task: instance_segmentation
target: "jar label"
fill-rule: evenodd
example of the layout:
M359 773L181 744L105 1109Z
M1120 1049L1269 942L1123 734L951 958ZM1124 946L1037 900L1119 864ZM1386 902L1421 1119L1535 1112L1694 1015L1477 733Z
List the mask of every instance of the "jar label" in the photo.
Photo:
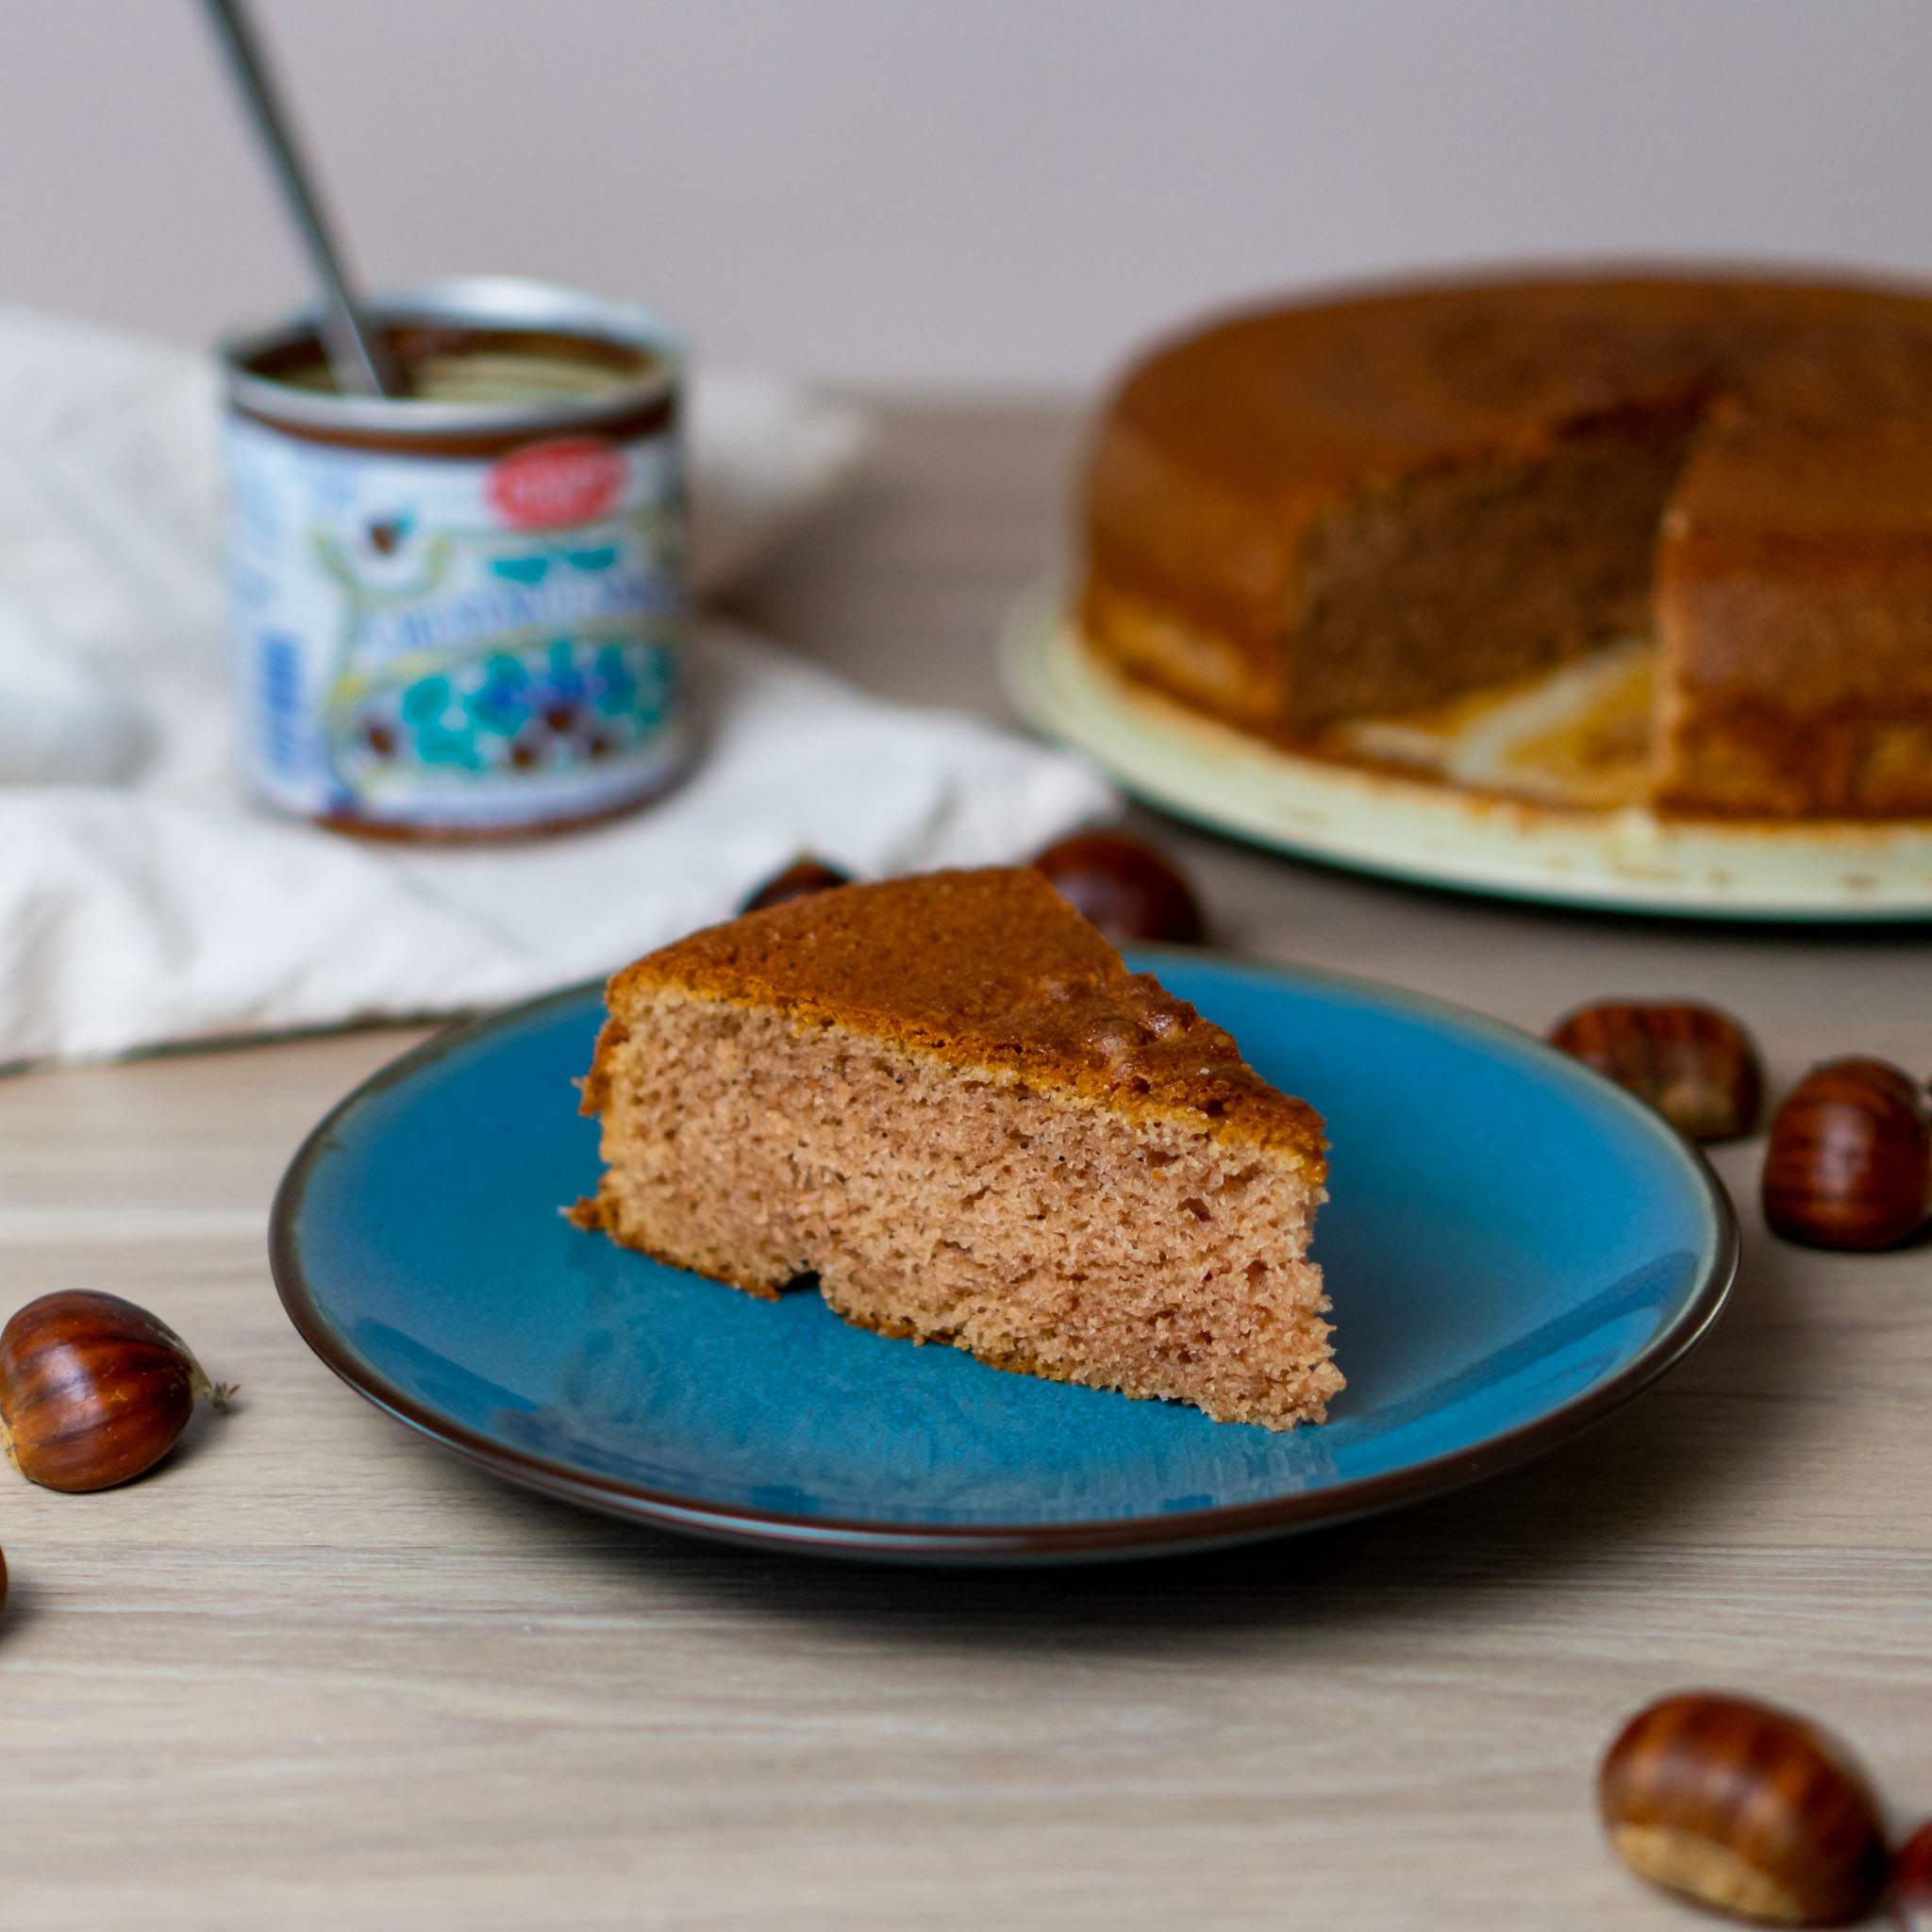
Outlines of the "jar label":
M625 478L623 460L608 442L596 438L573 437L531 444L508 454L491 466L486 493L508 525L520 527L547 527L584 522L608 514L621 497Z
M682 757L680 659L685 632L685 514L678 441L670 428L626 442L574 434L535 441L494 459L395 454L320 443L236 414L227 424L232 600L245 765L254 786L275 804L303 815L423 830L497 830L585 817L618 807L669 775Z

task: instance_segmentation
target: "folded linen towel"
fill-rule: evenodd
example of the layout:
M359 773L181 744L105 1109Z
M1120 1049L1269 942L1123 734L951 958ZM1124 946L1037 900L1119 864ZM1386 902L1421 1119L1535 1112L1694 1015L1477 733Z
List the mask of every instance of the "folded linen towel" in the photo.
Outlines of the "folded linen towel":
M113 1055L170 1043L468 1009L592 974L730 909L752 883L807 847L859 874L1011 859L1114 802L1087 766L970 718L881 703L736 627L701 624L694 674L705 755L692 779L658 806L603 827L518 845L460 849L367 844L261 813L242 800L232 780L221 590L214 379L200 358L32 314L0 310L0 1065ZM852 465L866 437L862 417L767 378L699 380L691 416L699 588L749 560Z

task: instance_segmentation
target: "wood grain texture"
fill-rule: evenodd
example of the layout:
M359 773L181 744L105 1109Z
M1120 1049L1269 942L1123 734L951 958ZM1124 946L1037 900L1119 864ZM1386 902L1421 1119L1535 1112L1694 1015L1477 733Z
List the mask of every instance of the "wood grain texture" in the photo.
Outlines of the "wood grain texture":
M1206 1559L1013 1576L870 1571L715 1549L575 1514L476 1474L363 1405L303 1351L268 1284L263 1223L280 1168L317 1113L415 1035L393 1030L0 1081L0 1312L52 1286L99 1286L154 1306L242 1396L147 1483L97 1496L53 1496L0 1474L0 1531L14 1586L0 1635L0 1895L9 1928L791 1927L893 1932L911 1926L1666 1927L1689 1921L1621 1873L1599 1844L1591 1791L1598 1754L1629 1710L1666 1690L1717 1684L1801 1707L1857 1741L1903 1824L1932 1809L1932 1250L1864 1257L1802 1251L1765 1236L1754 1205L1762 1138L1716 1151L1743 1208L1748 1253L1733 1312L1703 1353L1636 1407L1563 1454L1496 1482L1375 1523ZM1537 912L1367 882L1175 834L1224 941L1240 951L1388 977L1537 1028L1588 998L1701 997L1745 1017L1765 1047L1774 1094L1826 1055L1865 1051L1932 1068L1932 950L1924 935L1689 928ZM1068 414L968 407L895 410L874 475L740 593L744 614L881 690L993 708L988 641L1007 599L1052 558L1074 441Z

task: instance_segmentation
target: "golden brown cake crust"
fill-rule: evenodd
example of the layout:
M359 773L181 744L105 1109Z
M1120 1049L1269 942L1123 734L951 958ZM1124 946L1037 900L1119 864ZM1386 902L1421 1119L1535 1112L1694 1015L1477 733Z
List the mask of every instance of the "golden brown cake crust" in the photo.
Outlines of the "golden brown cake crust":
M775 1007L796 1024L855 1027L960 1068L990 1070L1135 1114L1181 1115L1217 1138L1241 1139L1291 1156L1314 1186L1326 1172L1321 1118L1306 1105L1276 1091L1244 1063L1231 1037L1146 976L1130 974L1111 945L1031 869L938 873L823 892L704 930L635 962L610 981L608 1023L585 1091L585 1112L602 1110L606 1073L632 1004L668 986L698 998Z
M1477 490L1546 495L1566 457L1598 435L1687 419L1696 425L1661 519L1658 794L1689 810L1859 815L1932 812L1932 611L1924 595L1932 523L1932 294L1912 286L1644 273L1496 278L1378 291L1233 316L1157 349L1129 373L1105 414L1088 472L1083 624L1094 647L1137 674L1233 722L1288 738L1325 721L1303 656L1326 613L1318 558L1325 522L1345 506L1426 528L1447 481L1466 475ZM1551 566L1531 522L1516 558L1520 575ZM1581 635L1551 641L1553 659L1589 643ZM1606 626L1624 608L1603 599Z

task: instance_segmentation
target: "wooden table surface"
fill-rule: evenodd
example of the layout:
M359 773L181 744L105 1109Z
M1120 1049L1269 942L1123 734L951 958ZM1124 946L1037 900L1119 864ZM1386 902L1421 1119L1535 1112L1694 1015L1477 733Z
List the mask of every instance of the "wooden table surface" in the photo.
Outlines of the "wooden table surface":
M1736 1686L1807 1707L1856 1739L1906 1823L1932 1807L1932 1251L1840 1258L1767 1238L1754 1205L1761 1141L1719 1152L1745 1221L1747 1255L1732 1312L1699 1356L1591 1437L1520 1473L1376 1522L1210 1557L1058 1573L970 1574L843 1567L685 1542L554 1506L472 1471L365 1406L304 1351L271 1291L263 1223L280 1168L315 1115L413 1037L392 1030L0 1081L0 1244L7 1307L57 1285L101 1285L157 1306L244 1395L152 1481L75 1499L0 1480L0 1534L15 1580L0 1636L0 1924L11 1928L791 1927L1216 1926L1630 1928L1695 1923L1628 1880L1601 1848L1590 1801L1595 1757L1624 1711L1676 1687ZM1932 1067L1932 952L1924 936L1615 924L1393 888L1176 834L1232 949L1376 975L1539 1028L1568 1005L1610 992L1714 998L1757 1028L1780 1084L1820 1056L1858 1049ZM1061 410L897 408L868 481L740 592L742 612L825 662L891 693L996 708L988 642L1008 598L1053 558L1074 436Z

